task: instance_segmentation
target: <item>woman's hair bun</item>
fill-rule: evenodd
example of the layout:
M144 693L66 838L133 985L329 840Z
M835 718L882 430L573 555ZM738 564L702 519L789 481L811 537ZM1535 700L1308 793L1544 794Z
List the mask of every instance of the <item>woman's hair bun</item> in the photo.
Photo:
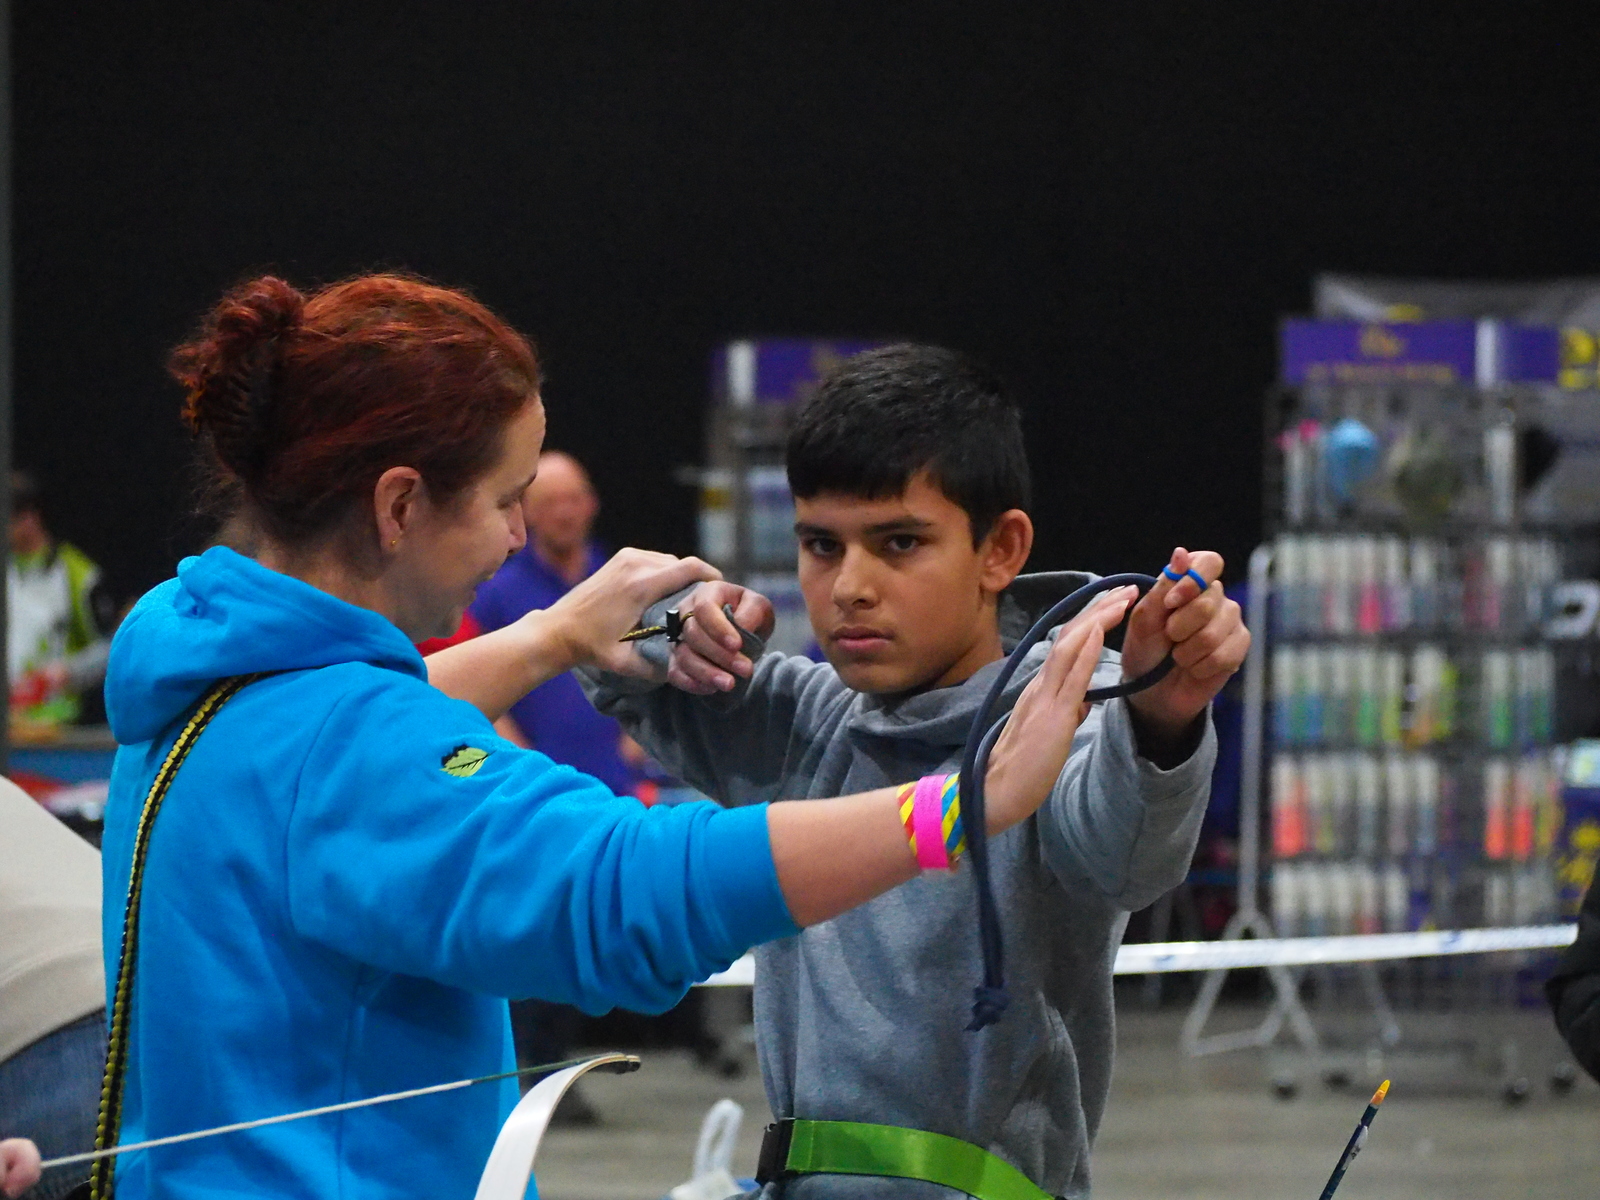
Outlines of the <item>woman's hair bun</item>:
M187 389L182 418L194 434L207 436L223 466L241 479L250 480L260 473L272 443L274 390L287 342L301 326L306 300L303 294L283 280L269 275L250 280L229 291L206 317L197 336L173 350L168 369Z

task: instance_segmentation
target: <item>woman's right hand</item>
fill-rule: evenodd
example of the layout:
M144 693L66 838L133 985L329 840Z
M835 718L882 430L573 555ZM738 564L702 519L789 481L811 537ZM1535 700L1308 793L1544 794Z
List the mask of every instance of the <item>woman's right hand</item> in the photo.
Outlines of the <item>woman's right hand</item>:
M720 580L720 572L702 560L626 547L544 612L547 618L556 620L577 665L593 665L615 673L638 676L650 670L631 644L619 641L635 625L643 611L656 602L696 582Z
M6 1197L18 1197L37 1183L41 1174L40 1164L41 1160L37 1146L32 1141L22 1138L0 1139L0 1189Z
M1042 667L1017 700L1007 724L991 752L985 788L986 829L992 836L1020 822L1039 808L1051 792L1067 760L1077 728L1090 709L1084 699L1102 652L1105 634L1116 627L1139 592L1132 586L1108 592L1061 629Z

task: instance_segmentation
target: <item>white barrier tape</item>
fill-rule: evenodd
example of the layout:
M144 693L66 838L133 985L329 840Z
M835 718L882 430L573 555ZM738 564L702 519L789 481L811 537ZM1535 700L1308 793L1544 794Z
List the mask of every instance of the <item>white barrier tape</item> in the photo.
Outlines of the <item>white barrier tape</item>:
M1113 974L1131 975L1278 966L1302 966L1554 948L1569 946L1576 938L1576 924L1547 926L1324 937L1137 944L1124 945L1118 951ZM708 979L702 986L751 986L754 982L754 959L747 954L725 971Z

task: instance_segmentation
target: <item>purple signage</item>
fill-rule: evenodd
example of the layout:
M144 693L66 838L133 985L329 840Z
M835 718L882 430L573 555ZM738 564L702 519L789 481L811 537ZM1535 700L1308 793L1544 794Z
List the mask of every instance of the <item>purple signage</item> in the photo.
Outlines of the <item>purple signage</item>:
M728 404L791 404L803 400L825 374L845 358L885 343L880 341L775 338L731 342L718 349L713 356L713 395Z
M1286 319L1281 326L1281 379L1289 384L1414 382L1435 384L1470 383L1476 378L1477 324L1471 321L1447 321L1418 323L1372 323Z
M1374 384L1403 382L1442 385L1470 383L1554 382L1560 370L1560 331L1550 327L1515 325L1506 322L1457 320L1407 323L1372 323L1287 318L1281 325L1281 378L1285 383Z

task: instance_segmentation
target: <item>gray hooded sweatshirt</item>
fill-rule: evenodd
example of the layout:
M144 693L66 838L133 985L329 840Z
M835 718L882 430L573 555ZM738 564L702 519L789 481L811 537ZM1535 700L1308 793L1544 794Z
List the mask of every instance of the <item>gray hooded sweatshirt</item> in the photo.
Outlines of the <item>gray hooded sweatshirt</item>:
M1165 772L1138 756L1125 700L1098 704L1076 734L1073 751L1050 798L1036 815L991 840L992 874L1004 937L1010 1006L999 1023L976 1033L964 1032L981 967L971 872L926 873L852 911L756 950L755 1023L766 1093L774 1116L890 1124L955 1136L999 1155L1052 1195L1089 1196L1089 1154L1108 1097L1114 1042L1112 966L1128 914L1149 904L1185 878L1207 799L1216 741L1209 720L1197 751ZM1001 664L990 664L957 686L886 698L852 691L827 664L770 653L759 656L752 679L730 696L702 697L606 675L584 679L589 695L673 773L725 805L850 795L957 769L969 726ZM923 1182L848 1175L809 1175L768 1187L768 1200L953 1199L962 1194ZM1020 577L1001 601L1001 633L1008 650L1050 605L1094 576L1066 572ZM1032 650L1008 687L1002 707L1007 710L1048 653L1054 634ZM1118 656L1108 650L1094 679L1097 687L1120 679Z

